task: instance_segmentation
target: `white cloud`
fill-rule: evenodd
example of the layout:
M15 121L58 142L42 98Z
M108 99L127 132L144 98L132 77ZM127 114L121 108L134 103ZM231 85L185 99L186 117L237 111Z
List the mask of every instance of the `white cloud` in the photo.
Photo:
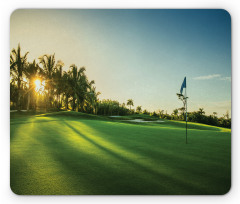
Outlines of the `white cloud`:
M193 78L196 80L207 80L215 78L219 78L222 76L219 74L211 74L213 75L201 76Z
M213 75L202 76L196 77L192 79L199 80L206 80L215 79L213 78L226 81L231 81L231 77L223 77L219 74L211 74Z
M231 77L221 77L220 80L231 81Z

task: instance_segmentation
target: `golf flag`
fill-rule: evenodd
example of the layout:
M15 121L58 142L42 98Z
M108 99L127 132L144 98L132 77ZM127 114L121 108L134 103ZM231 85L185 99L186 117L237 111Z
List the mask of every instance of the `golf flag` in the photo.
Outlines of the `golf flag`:
M183 89L184 88L186 88L186 77L185 77L183 82L181 86L180 92L182 95Z

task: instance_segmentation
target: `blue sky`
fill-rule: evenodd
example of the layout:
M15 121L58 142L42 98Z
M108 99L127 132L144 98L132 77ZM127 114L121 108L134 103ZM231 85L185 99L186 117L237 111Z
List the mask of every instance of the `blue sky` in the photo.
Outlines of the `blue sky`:
M184 77L187 76L187 93L189 97L188 110L193 111L203 107L208 115L216 111L220 117L227 111L231 111L231 20L229 14L223 10L17 10L11 15L10 42L10 49L15 48L20 41L23 51L29 51L29 61L44 54L50 54L55 53L57 59L61 59L65 64L65 70L73 63L80 67L85 66L87 70L87 75L96 82L97 90L101 92L100 99L107 98L125 102L130 98L134 100L135 107L139 105L151 111L161 109L171 113L173 109L183 106L176 95L179 90Z

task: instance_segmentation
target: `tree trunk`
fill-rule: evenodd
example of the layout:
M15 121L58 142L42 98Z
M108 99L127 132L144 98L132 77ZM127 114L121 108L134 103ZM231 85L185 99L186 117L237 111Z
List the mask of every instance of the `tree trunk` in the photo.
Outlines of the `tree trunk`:
M61 95L57 94L57 105L58 111L60 108L60 96Z
M32 82L33 81L29 80L29 85L28 96L27 107L27 111L29 111L32 97L32 93L31 95L32 91L32 85L31 87ZM32 104L31 107L32 109Z
M66 95L66 110L68 110L68 97Z
M76 112L79 112L79 99L77 97L77 101Z
M97 115L97 104L95 104L94 110L94 114Z
M73 103L72 110L74 111L76 106L75 102L76 98L74 96L73 98Z
M34 100L34 110L37 111L38 98L38 94L36 92L35 94L36 98Z
M17 106L17 110L20 111L21 107L20 98L21 100L21 88L20 90L21 84L21 80L19 76L18 79L18 95Z
M61 95L60 106L61 107L62 107L63 97L63 95Z
M50 106L50 101L49 97L50 99L49 95L49 91L47 94L47 99L46 97L47 100L46 105L46 109L49 110Z
M47 89L46 100L46 110L48 110L49 106L49 89Z
M27 107L27 111L29 111L30 101L30 89L28 92L28 98Z
M81 101L80 105L81 103L81 111L84 112L84 101L85 100Z

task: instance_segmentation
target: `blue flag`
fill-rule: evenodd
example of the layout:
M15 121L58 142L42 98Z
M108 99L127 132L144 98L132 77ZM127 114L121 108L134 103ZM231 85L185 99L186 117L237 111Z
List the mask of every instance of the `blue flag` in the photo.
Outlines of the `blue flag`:
M186 88L186 77L185 77L183 82L181 86L180 92L182 95L183 89L184 88Z

